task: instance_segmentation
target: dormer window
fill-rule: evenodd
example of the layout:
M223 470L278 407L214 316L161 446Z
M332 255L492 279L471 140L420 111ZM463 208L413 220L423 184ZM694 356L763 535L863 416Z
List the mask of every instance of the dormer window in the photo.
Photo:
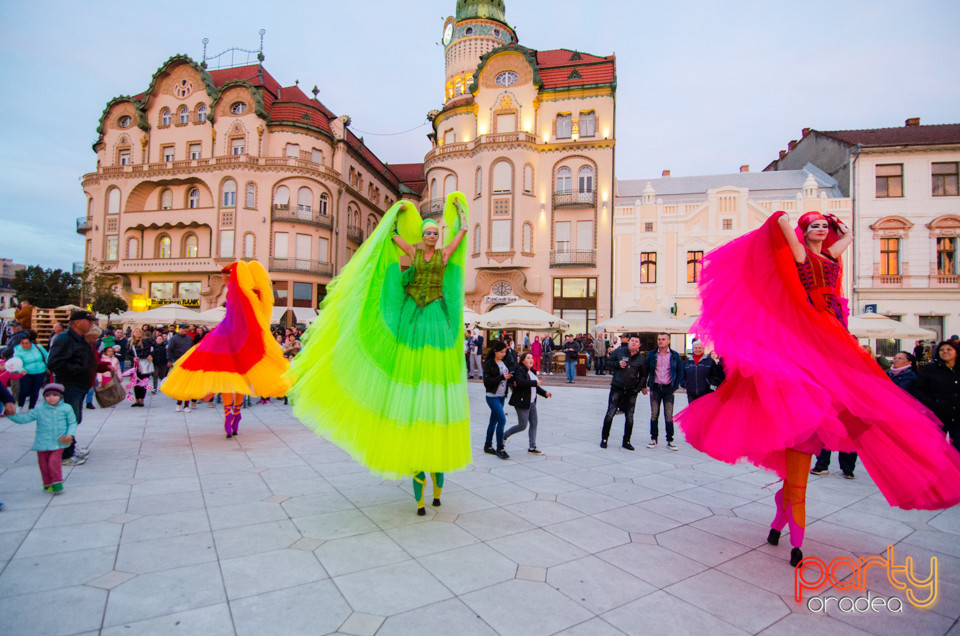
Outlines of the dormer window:
M513 85L518 81L519 77L518 73L514 71L503 71L496 76L495 83L499 86L507 87Z
M247 107L246 103L242 102L236 102L231 105L231 113L235 115L241 115L245 112Z
M121 128L129 128L132 124L132 118L129 116L121 116L118 121L118 126Z

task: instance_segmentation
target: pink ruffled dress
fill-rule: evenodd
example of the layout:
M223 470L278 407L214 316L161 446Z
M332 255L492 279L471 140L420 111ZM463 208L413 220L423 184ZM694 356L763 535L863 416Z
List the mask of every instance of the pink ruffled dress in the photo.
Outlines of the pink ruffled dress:
M845 301L838 295L839 263L808 254L807 262L797 265L774 215L760 228L707 254L699 287L702 310L691 330L713 344L723 357L727 380L716 391L696 401L676 416L689 444L715 458L728 463L747 461L786 476L785 449L816 453L823 447L838 451L855 451L890 504L905 509L940 509L960 503L960 454L948 444L935 416L906 392L894 385L845 328ZM834 269L817 277L807 276L809 267Z

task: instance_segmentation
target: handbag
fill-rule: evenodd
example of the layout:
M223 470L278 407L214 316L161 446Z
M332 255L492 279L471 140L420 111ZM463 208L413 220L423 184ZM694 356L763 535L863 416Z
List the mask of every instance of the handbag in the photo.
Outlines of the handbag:
M95 386L95 395L98 405L102 408L110 408L123 401L126 396L126 392L115 375L104 385Z
M155 370L155 367L152 361L144 359L141 359L138 364L138 371L139 375L144 376L149 376L153 374Z

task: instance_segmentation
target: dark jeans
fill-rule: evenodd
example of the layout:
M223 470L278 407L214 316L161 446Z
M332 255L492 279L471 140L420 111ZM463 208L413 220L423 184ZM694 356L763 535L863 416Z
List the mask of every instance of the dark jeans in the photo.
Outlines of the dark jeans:
M161 365L155 365L153 376L153 390L156 391L160 382L165 378L169 370L165 363Z
M661 403L663 406L667 443L673 442L674 436L674 425L673 421L674 399L674 394L669 385L654 384L650 392L651 415L650 428L650 435L652 440L657 440L659 432L658 425Z
M605 375L605 369L606 357L595 357L596 365L596 375Z
M857 457L857 453L853 452L838 452L838 461L841 469L844 474L853 474L856 465ZM814 470L825 470L829 469L832 451L824 449L818 454Z
M505 397L495 397L487 395L486 401L491 410L491 413L485 439L485 446L491 446L495 431L496 435L497 447L502 449L503 445L504 428L506 421L504 410Z
M20 378L20 388L17 402L19 407L27 403L30 409L35 408L40 390L44 385L48 376L46 372L34 374L28 374Z
M630 443L634 421L634 417L637 395L634 391L625 392L623 388L617 387L611 387L608 399L608 408L603 422L602 433L602 440L607 440L609 435L613 418L618 409L623 411L625 415L624 431L623 436L623 443Z
M73 408L77 420L78 426L82 421L84 399L89 389L85 387L67 384L69 385L64 385L64 401ZM63 450L62 459L67 459L74 456L77 445L77 436L74 434L74 439L71 445Z

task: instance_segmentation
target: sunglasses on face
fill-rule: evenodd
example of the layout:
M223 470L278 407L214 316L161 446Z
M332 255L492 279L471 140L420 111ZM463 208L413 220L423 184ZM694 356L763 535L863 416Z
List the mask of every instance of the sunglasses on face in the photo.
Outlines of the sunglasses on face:
M425 232L424 235L426 237L431 236L436 237L440 235L436 232Z

